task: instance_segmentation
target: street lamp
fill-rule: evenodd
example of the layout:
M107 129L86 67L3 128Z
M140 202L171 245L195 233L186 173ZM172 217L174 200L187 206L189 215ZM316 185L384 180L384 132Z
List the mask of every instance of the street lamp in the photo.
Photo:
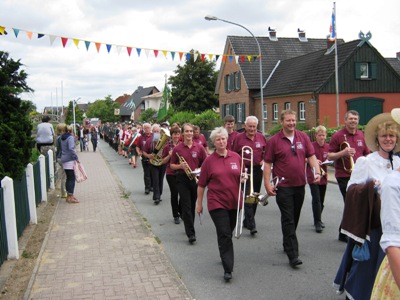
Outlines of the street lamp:
M75 100L73 100L73 119L74 129L73 127L74 137L76 134L76 125L75 112L75 108L77 103L80 99L80 97Z
M205 19L209 21L220 21L234 25L238 26L246 30L255 40L258 47L259 55L259 68L260 86L261 106L261 119L262 131L263 135L265 134L264 121L264 109L263 104L264 106L263 99L263 90L262 69L262 63L261 48L257 38L254 35L249 29L244 26L240 24L225 20L218 18L214 16L207 15L206 17L205 15Z

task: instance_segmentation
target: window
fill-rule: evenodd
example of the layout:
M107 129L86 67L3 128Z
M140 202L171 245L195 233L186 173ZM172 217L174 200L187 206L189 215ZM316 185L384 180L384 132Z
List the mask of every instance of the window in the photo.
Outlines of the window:
M225 92L231 92L234 88L234 74L232 73L225 75L224 82Z
M286 110L290 110L291 106L291 103L290 102L286 102L284 106L285 111Z
M375 63L371 63L364 62L360 63L356 63L355 66L355 75L356 79L365 80L369 80L376 79L377 77L377 64Z
M239 71L234 73L235 89L237 91L241 89L241 72Z
M267 104L264 104L263 107L263 119L266 120L267 120L267 115L268 117L267 110L267 106L268 108Z
M273 120L278 120L278 105L279 104L275 103L273 105Z
M239 123L243 123L244 121L244 107L245 109L244 103L239 103L236 105L237 111L237 122Z
M299 119L300 121L304 121L305 119L305 102L299 102Z

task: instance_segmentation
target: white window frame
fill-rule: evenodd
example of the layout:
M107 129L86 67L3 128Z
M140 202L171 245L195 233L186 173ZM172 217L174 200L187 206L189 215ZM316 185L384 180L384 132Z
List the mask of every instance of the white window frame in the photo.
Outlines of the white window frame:
M291 108L291 102L285 102L285 108L283 109L287 110L290 110Z
M268 115L267 111L268 112L267 108L268 106L267 104L263 104L263 119L266 120L267 120Z
M300 121L304 121L305 119L305 102L299 102L299 119Z
M273 120L278 120L278 105L277 103L273 103Z
M369 78L369 68L368 63L360 63L360 77L361 79L365 79ZM363 72L361 70L361 68L362 70L364 66L365 70L364 75Z

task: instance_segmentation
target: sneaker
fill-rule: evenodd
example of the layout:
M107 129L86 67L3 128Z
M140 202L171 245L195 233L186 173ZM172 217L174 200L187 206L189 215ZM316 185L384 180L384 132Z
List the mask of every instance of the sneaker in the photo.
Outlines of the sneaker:
M225 272L224 275L224 280L226 281L230 281L232 278L232 273L230 272Z
M175 217L174 220L175 225L176 224L180 224L180 218L179 217Z
M189 240L188 238L190 244L194 244L192 243L196 242L196 236L194 235L189 236Z
M302 261L297 257L294 258L289 260L289 263L292 268L297 268L295 267L302 264Z

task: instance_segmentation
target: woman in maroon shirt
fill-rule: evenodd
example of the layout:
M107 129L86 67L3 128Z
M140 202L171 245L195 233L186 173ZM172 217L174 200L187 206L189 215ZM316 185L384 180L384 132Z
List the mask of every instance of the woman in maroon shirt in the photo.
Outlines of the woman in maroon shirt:
M236 153L227 149L228 134L225 128L219 127L212 131L210 138L215 147L215 152L209 156L203 163L198 184L198 189L197 193L198 197L197 206L196 210L199 215L203 212L203 207L202 203L205 187L208 186L207 197L207 204L210 215L216 227L219 250L224 270L224 278L227 282L232 278L232 274L234 262L234 255L232 239L232 233L236 225L236 220L238 201L239 188L241 175L241 157Z

